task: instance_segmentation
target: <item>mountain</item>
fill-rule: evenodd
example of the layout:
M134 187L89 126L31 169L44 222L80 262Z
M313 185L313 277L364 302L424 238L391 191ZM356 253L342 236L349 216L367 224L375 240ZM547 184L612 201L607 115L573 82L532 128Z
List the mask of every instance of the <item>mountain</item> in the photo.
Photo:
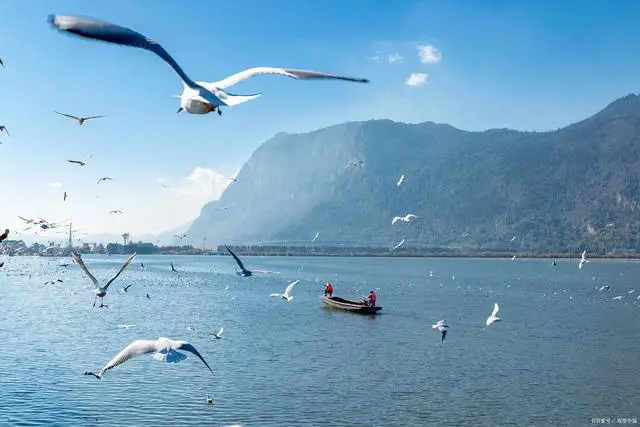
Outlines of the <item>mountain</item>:
M410 124L381 120L342 124L304 134L277 134L256 150L218 201L205 205L187 233L196 238L207 237L209 243L241 244L285 240L309 243L318 231L317 245L333 243L380 245L390 245L403 239L410 245L537 251L577 251L584 247L591 251L640 250L640 96L629 95L615 101L590 118L555 131L529 132L501 129L471 132L432 122ZM408 213L419 215L411 223L399 222L391 226L392 217ZM362 159L366 165L345 168L346 163ZM399 187L395 184L403 173L406 181Z

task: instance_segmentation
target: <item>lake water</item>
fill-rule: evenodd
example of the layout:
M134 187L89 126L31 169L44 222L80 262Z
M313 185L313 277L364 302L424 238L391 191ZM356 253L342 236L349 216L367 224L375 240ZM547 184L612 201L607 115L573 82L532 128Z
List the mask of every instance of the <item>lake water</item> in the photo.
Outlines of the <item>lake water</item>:
M405 426L450 425L489 426L592 425L592 418L640 418L640 283L640 262L593 260L579 272L576 260L560 260L555 268L549 260L526 260L245 257L246 267L280 273L244 278L232 274L235 266L231 257L139 256L111 287L104 301L108 308L93 308L93 287L75 263L63 269L52 259L28 257L1 258L6 262L0 273L0 425L209 426ZM155 339L161 336L192 342L213 369L213 375L193 354L179 364L166 364L143 355L111 370L100 381L82 373L98 370L134 339ZM326 310L319 298L326 280L334 282L334 295L357 298L376 287L381 311L377 317ZM100 281L106 280L125 260L125 256L96 257L84 255L87 266ZM283 291L288 283L301 278L291 303L268 295ZM443 317L451 327L444 345L431 325ZM500 304L502 321L482 330L495 301ZM221 340L212 340L210 334L220 327L226 328ZM65 283L42 285L45 281L59 278ZM180 273L170 273L170 260ZM119 328L120 324L134 324L130 329ZM133 283L126 294L119 289ZM609 291L595 290L608 283ZM207 405L208 393L215 403Z

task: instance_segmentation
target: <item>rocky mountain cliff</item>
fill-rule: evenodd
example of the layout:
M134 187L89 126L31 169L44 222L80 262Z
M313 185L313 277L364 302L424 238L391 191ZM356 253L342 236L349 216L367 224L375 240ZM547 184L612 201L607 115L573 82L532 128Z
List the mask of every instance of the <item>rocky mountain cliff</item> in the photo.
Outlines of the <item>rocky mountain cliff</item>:
M593 250L640 249L640 96L629 95L615 101L600 112L585 120L552 132L524 132L505 129L469 132L444 124L431 123L409 124L383 120L342 124L304 134L278 134L257 149L219 200L206 205L187 233L196 238L207 237L208 242L241 244L285 240L309 244L315 233L320 232L316 245L340 243L379 246L406 239L407 244L474 248L553 251L587 248ZM391 224L392 218L409 213L419 215L413 222ZM364 160L364 166L345 167L349 162ZM406 181L399 187L395 184L403 173Z

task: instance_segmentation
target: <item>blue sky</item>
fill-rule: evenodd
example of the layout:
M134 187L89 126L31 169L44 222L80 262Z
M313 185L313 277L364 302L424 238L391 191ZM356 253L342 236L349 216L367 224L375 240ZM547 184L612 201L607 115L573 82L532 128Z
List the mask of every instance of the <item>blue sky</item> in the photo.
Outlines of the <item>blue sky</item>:
M23 227L16 215L61 221L71 217L78 228L90 233L127 231L134 235L163 232L196 217L202 205L220 195L228 176L233 176L260 144L278 132L302 132L345 121L384 118L410 122L437 121L472 130L500 127L524 129L555 129L595 113L616 98L636 91L640 84L639 57L640 27L633 21L640 12L640 2L621 2L612 7L609 1L491 1L279 0L151 2L127 0L59 1L31 0L27 3L4 0L0 17L0 56L7 67L0 70L0 123L8 127L11 136L0 136L0 178L4 199L0 212L0 225L19 230ZM260 76L233 86L233 93L264 93L259 99L225 110L223 116L176 114L182 85L172 70L150 52L91 41L59 33L45 21L50 13L90 16L130 27L160 42L194 80L215 81L252 66L283 66L348 74L372 79L368 85L339 82L303 82L277 76ZM56 114L54 110L80 115L107 114L105 118L81 126ZM69 159L82 159L95 154L84 169L65 162ZM95 182L101 176L113 176L114 181L97 186ZM112 208L126 211L122 216L107 215ZM173 186L163 190L158 184L161 178ZM62 192L67 190L69 198L63 203Z

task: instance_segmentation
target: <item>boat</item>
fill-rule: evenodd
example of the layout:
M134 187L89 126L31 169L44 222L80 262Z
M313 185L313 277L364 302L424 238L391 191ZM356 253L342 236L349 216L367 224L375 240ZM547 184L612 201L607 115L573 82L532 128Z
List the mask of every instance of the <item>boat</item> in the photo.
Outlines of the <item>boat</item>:
M375 314L383 308L380 306L375 306L373 307L366 304L365 301L355 301L335 296L329 297L320 294L320 298L328 307L336 309L363 314Z

